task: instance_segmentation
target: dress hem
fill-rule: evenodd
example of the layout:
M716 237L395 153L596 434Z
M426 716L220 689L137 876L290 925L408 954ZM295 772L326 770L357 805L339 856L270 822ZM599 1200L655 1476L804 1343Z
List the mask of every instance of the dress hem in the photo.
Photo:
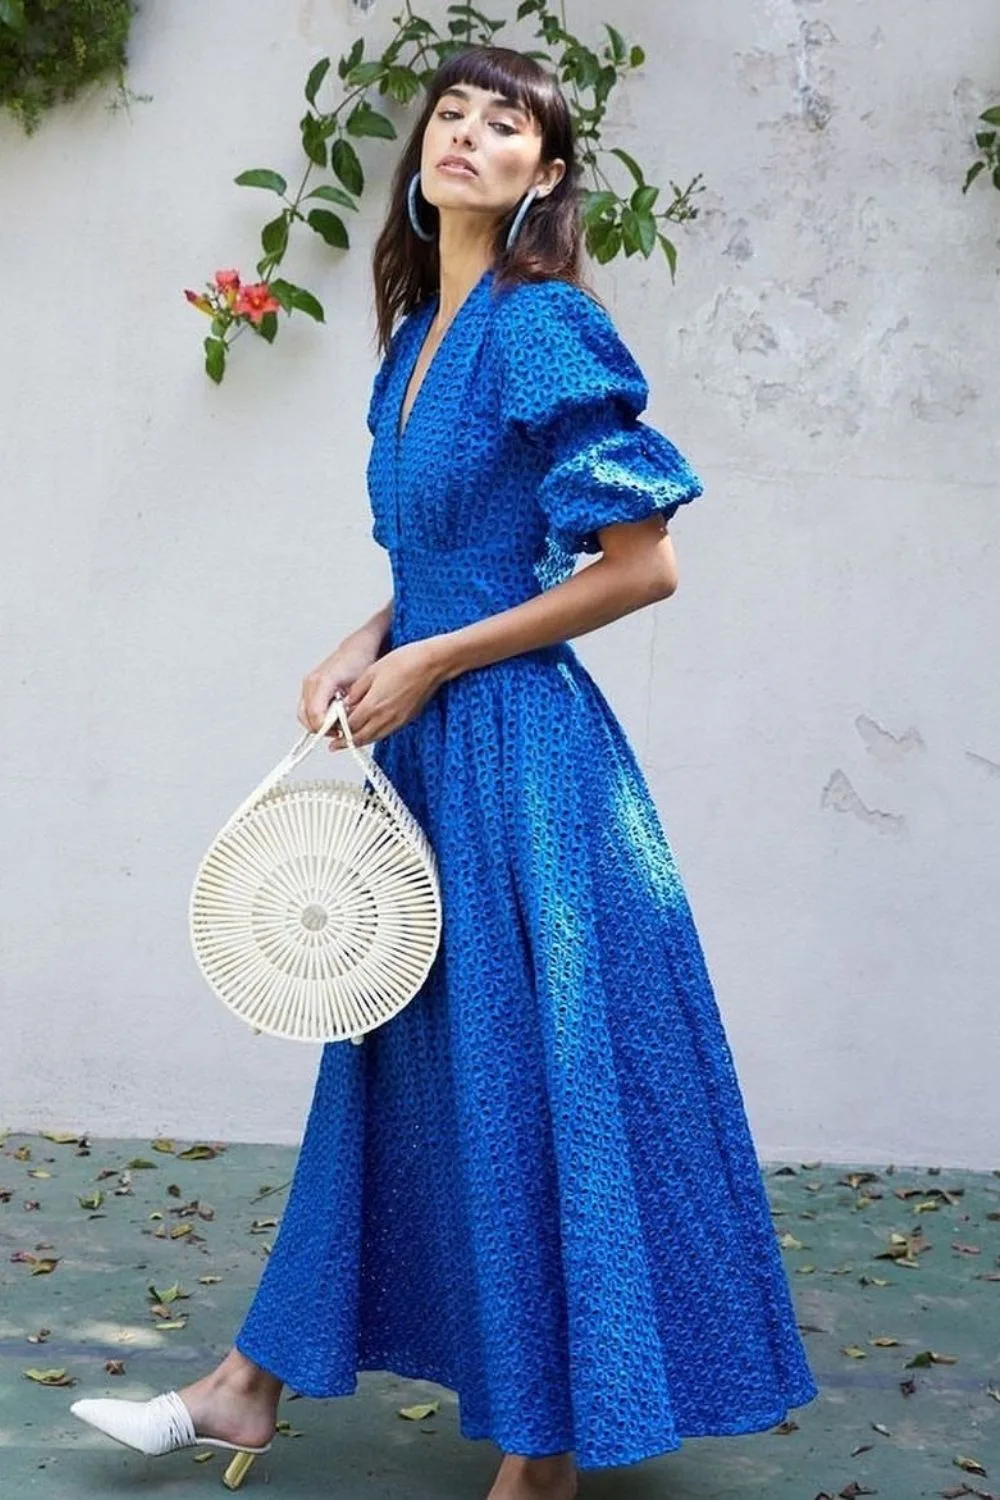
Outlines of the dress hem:
M497 1434L484 1428L463 1422L460 1391L451 1372L430 1368L425 1361L396 1358L395 1363L360 1361L351 1375L346 1373L342 1382L332 1382L343 1388L329 1389L329 1382L322 1388L286 1379L280 1370L255 1354L251 1343L238 1336L234 1345L240 1352L273 1375L279 1377L295 1392L310 1399L324 1400L357 1394L357 1373L374 1371L390 1373L402 1379L425 1380L450 1390L457 1398L460 1436L467 1439L492 1441L502 1451L533 1459L573 1451L579 1471L630 1466L680 1449L684 1439L748 1435L770 1429L784 1420L790 1410L808 1404L819 1395L819 1388L813 1381L797 1389L766 1413L748 1414L729 1423L715 1423L671 1429L671 1433L638 1450L629 1450L618 1456L589 1461L574 1450L572 1437L540 1447L535 1439L521 1443L510 1433Z

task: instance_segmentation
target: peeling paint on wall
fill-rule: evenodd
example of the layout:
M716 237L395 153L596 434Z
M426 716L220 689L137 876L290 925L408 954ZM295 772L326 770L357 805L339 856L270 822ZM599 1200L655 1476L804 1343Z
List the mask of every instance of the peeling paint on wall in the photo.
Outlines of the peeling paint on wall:
M883 761L900 761L912 752L926 749L926 745L917 728L911 727L900 735L895 735L871 717L863 714L856 717L855 724L858 732L870 754Z
M988 775L992 777L1000 777L1000 763L992 760L975 752L967 750L965 753L967 758L985 770Z
M857 793L845 773L838 769L833 772L822 793L821 806L843 813L851 813L860 820L882 833L899 835L905 828L905 818L901 815L867 807Z

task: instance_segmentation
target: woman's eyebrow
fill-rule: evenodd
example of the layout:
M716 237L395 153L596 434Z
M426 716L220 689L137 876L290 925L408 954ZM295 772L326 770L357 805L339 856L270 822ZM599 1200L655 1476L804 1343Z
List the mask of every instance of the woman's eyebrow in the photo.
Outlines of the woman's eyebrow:
M492 95L489 104L502 106L517 112L527 117L527 111L519 101L511 97L502 95ZM454 95L468 102L470 97L467 91L458 86L445 91L445 94Z

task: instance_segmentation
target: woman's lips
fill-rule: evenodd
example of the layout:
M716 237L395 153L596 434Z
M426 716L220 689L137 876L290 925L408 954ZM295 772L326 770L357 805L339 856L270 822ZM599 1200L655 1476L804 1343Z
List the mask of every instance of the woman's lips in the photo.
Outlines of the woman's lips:
M439 170L471 176L478 174L471 167L451 161L444 161L439 164Z

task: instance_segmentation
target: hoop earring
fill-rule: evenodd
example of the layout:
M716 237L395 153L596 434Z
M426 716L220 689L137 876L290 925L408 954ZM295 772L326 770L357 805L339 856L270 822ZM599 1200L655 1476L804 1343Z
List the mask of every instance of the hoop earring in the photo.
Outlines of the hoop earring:
M523 198L513 222L508 232L505 245L506 250L510 249L519 233L525 217L532 203L539 193L536 187L532 187Z
M419 171L412 175L408 188L407 197L409 220L414 231L423 241L431 241L435 239L434 233L426 231L421 225L417 216L416 195L420 180L420 175Z

